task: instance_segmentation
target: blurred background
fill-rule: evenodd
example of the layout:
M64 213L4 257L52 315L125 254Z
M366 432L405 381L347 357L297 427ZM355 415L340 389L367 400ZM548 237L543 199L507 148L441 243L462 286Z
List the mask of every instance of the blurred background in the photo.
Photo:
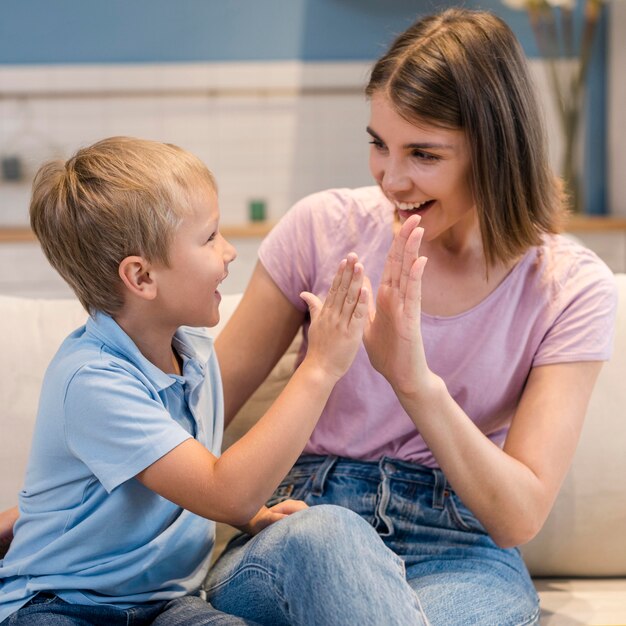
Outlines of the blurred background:
M0 293L45 297L70 294L46 263L26 224L33 171L48 158L69 156L78 148L107 136L123 134L176 143L198 155L217 176L224 231L240 250L224 292L241 292L250 277L260 239L297 199L323 188L372 184L367 167L367 104L362 93L372 61L382 54L393 38L419 16L452 4L427 0L35 0L3 0L0 4ZM626 109L626 0L572 0L561 8L533 0L465 2L465 7L490 9L508 21L524 47L544 106L554 167L561 172L568 142L563 123L563 103L555 97L556 78L565 76L572 83L584 68L581 94L560 93L576 102L581 126L574 144L575 167L580 177L580 214L572 221L571 230L604 258L614 271L626 271L626 128L620 114Z

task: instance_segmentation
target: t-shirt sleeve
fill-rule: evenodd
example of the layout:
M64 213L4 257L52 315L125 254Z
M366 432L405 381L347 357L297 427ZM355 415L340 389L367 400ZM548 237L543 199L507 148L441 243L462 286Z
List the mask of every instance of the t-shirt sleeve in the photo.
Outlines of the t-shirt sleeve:
M601 360L608 360L612 352L617 306L617 288L615 278L607 266L594 256L590 254L574 262L566 280L560 286L556 300L558 313L540 345L533 362L534 366L566 362Z
M69 382L65 396L65 437L70 451L83 462L109 492L119 485L133 477L191 436L181 425L174 421L164 406L138 378L114 362L82 366Z
M291 208L263 241L259 249L259 259L275 283L292 304L301 311L307 311L306 303L300 298L300 292L310 290L313 283L313 272L316 265L315 231L316 225L312 216L316 203L320 202L321 194L315 194L300 201Z

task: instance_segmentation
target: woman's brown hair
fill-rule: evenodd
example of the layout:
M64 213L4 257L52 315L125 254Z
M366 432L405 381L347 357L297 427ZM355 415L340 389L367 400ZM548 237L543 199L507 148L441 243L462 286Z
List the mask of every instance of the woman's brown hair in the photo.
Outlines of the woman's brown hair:
M541 234L559 232L566 214L560 181L553 173L548 160L547 142L540 110L522 49L510 28L492 13L459 9L449 9L419 20L397 37L386 54L374 65L366 91L367 96L383 92L401 116L411 123L425 123L465 132L470 148L472 168L471 179L487 264L510 261L541 241Z

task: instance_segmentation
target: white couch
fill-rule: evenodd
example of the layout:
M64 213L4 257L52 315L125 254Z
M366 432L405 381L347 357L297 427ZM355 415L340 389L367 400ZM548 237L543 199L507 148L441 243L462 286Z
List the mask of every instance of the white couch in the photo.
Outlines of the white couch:
M592 398L582 438L574 462L551 515L538 537L522 549L539 590L543 607L542 624L553 626L626 625L626 275L617 275L620 297L614 358L603 369ZM72 330L84 322L86 315L76 300L35 300L0 295L0 318L4 330L0 339L0 511L15 504L27 457L37 405L40 383L47 364L63 338ZM297 340L255 395L244 407L227 433L226 445L243 432L262 413L286 382L292 370ZM216 334L237 305L240 296L225 296L221 306L222 318ZM219 534L223 541L228 532L223 526Z

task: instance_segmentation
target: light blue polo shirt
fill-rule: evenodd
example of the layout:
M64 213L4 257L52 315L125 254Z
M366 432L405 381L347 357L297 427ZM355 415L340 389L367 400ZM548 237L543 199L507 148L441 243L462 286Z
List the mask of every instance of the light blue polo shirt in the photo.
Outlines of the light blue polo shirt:
M203 329L180 328L172 343L183 361L183 376L167 375L147 360L112 318L99 312L64 341L45 374L25 484L19 496L20 514L10 551L0 565L0 623L41 590L51 590L69 603L114 605L123 608L149 601L168 599L197 591L207 572L214 537L215 523L180 508L142 485L133 477L188 438L194 437L215 455L220 453L223 428L222 384L212 341Z

